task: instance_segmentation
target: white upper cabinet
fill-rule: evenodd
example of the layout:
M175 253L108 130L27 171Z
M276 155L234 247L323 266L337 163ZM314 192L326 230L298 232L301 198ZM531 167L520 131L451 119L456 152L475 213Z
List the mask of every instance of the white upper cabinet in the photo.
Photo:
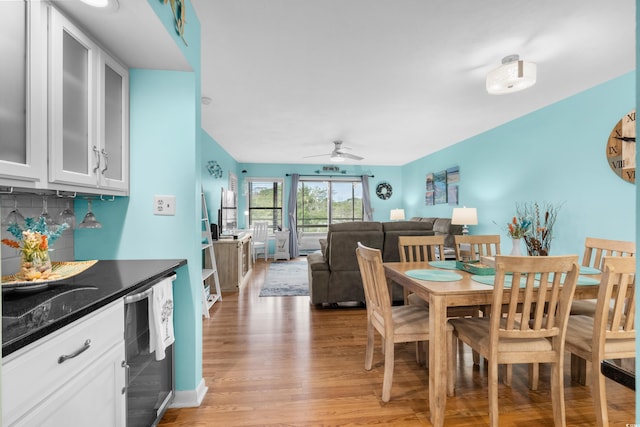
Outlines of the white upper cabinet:
M113 194L128 194L129 159L128 133L128 71L96 45L91 39L55 9L51 7L49 33L49 59L50 63L49 86L49 181L53 184L76 185L94 188L96 193Z
M128 71L113 59L101 53L99 57L99 76L98 81L100 82L98 98L104 100L98 104L98 135L101 142L100 155L101 162L98 171L100 186L128 191L129 159L129 146L128 142L129 128L129 97L129 90Z
M46 119L46 72L47 68L46 35L46 9L40 1L1 1L0 6L0 15L8 18L0 28L0 45L4 64L0 69L0 148L0 185L40 188L46 185L47 148Z

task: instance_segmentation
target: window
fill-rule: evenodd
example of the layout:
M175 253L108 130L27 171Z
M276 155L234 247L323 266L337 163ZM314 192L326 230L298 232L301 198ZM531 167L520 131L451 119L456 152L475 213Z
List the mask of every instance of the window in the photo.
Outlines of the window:
M362 185L360 180L354 181L353 180L300 180L297 193L297 226L299 231L306 232L326 232L329 224L347 222L362 221L364 216L362 198Z
M253 223L266 221L270 230L274 231L283 226L283 179L253 179L248 179L248 199L249 227L252 227Z

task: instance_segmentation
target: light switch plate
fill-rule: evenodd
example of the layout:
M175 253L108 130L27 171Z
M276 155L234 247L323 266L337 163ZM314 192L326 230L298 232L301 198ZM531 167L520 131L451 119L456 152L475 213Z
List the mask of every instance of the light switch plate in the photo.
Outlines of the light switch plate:
M155 195L154 198L153 211L154 215L163 215L168 216L175 215L176 211L175 202L176 204L176 196L172 195Z

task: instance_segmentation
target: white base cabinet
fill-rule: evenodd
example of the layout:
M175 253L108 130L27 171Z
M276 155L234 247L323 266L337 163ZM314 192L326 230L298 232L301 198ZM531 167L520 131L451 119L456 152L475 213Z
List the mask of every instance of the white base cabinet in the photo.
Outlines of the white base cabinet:
M47 336L2 359L2 426L126 426L126 383L124 333L124 303L120 300Z

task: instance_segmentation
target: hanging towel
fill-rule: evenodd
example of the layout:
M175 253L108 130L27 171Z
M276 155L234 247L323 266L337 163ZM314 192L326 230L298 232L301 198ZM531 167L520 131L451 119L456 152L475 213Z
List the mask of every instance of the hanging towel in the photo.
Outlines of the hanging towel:
M157 361L165 359L165 349L174 342L173 313L173 290L172 283L173 277L164 279L154 286L152 292L149 296L150 353L155 351Z

